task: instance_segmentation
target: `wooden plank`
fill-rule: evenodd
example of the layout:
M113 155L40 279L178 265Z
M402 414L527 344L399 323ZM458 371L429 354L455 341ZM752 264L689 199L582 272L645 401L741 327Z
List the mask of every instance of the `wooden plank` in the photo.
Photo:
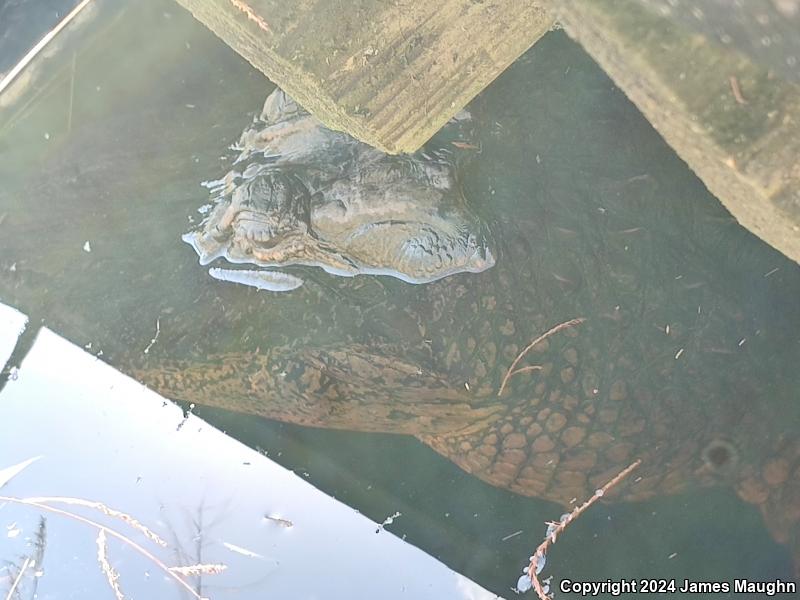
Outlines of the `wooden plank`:
M218 36L331 128L342 130L388 153L414 152L510 64L550 29L552 20L539 3L526 0L440 0L432 3L413 0L292 0L176 0Z
M668 11L650 11L643 0L549 0L549 5L570 36L580 42L741 224L795 261L800 261L800 87L745 48L738 52L699 30L686 27ZM705 2L705 14L684 3L674 10L686 10L713 22L712 6ZM769 21L753 25L763 29ZM729 10L721 5L716 10Z

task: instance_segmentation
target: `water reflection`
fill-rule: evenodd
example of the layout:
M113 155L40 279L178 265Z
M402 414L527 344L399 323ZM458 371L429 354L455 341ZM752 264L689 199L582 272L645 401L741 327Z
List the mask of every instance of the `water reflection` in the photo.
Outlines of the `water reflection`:
M99 597L110 594L108 579L114 580L125 597L173 597L177 589L190 597L235 598L274 595L281 598L366 597L464 598L489 600L497 597L386 531L376 535L376 524L313 488L306 481L177 408L44 328L21 366L18 381L9 382L0 396L3 422L16 424L0 441L3 468L37 452L43 456L2 485L0 555L8 563L0 573L3 593L13 597ZM17 596L6 592L16 582Z
M69 70L55 75L49 95L2 133L0 213L4 213L0 294L117 366L186 401L324 429L308 430L213 412L214 420L253 445L259 445L379 520L399 510L406 517L397 521L414 540L499 593L511 586L544 522L561 510L523 495L562 503L583 499L635 457L645 460L638 475L618 489L626 497L651 501L589 512L551 559L561 572L605 579L611 572L626 576L789 576L787 554L770 543L758 515L734 498L733 492L763 510L776 540L796 533L798 340L800 277L799 269L740 229L590 61L561 35L551 36L538 45L473 103L476 160L462 174L465 192L497 239L496 266L482 273L457 275L419 287L372 275L341 279L304 267L294 268L307 284L288 295L267 294L210 280L179 238L195 215L200 181L230 168L219 149L235 141L265 94L263 80L198 26L157 3L129 10L122 23L145 23L156 43L119 73L113 48L137 40L131 25L90 36L78 62L72 130L67 136L64 98L69 89ZM547 340L525 365L543 367L512 378L508 395L496 396L502 379L520 349L551 326L579 316L587 322ZM331 429L412 434L427 447L401 436L339 434ZM708 546L692 552L684 547L699 536ZM521 528L526 535L498 541ZM209 60L193 60L200 48ZM596 531L604 543L590 544Z

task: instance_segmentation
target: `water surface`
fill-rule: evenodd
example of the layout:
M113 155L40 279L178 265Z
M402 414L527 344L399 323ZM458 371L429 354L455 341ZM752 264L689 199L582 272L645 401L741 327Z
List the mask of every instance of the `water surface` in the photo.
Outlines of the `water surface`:
M256 352L300 342L314 346L364 340L416 342L420 336L408 315L430 310L430 289L374 276L339 278L308 268L289 269L308 283L292 293L271 295L211 279L179 236L202 217L196 211L208 198L199 182L225 174L233 156L226 150L259 109L272 85L170 1L123 6L107 2L81 38L68 43L44 66L38 87L0 115L0 299L30 315L33 328L42 322L125 372L135 361L200 360L220 352ZM709 389L724 392L730 366L745 358L755 374L753 403L767 403L776 422L796 418L800 280L798 267L739 227L582 50L559 32L548 35L474 101L476 157L464 176L465 191L500 241L498 260L517 260L509 286L522 294L534 280L541 306L525 307L542 315L542 323L528 323L531 337L557 322L580 315L601 323L611 310L653 312L652 329L630 332L656 340L666 322L690 340L701 337L705 314L736 308L715 335L724 343L720 353L684 351L694 373L706 373ZM506 595L544 531L544 523L562 513L558 505L493 487L468 474L411 437L298 427L199 406L198 412L231 435L303 474L314 484L380 522L388 514L403 512L393 530L491 591ZM729 488L714 488L628 504L598 504L569 530L550 556L548 572L577 579L668 577L714 580L790 578L788 551L771 540L755 507L742 503ZM467 294L477 293L477 275L457 275ZM445 362L445 340L431 340L435 362ZM702 413L704 397L692 399Z

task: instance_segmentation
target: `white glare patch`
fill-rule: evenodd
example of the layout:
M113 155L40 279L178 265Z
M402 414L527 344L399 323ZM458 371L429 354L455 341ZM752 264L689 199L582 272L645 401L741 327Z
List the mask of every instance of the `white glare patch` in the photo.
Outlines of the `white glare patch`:
M264 558L263 556L255 552L251 551L239 546L226 542L222 542L223 546L232 552L248 557L253 558Z
M276 292L282 292L294 290L303 285L303 280L297 277L284 273L276 271L244 270L236 270L216 268L209 269L210 276L221 281L236 283L256 288L260 290L264 290Z
M91 251L91 246L89 241L87 240L84 244L83 246L83 250L88 253L92 252Z
M41 458L41 456L37 456L28 459L17 464L0 470L0 489L13 478L27 467ZM11 529L16 526L16 522L7 528Z
M519 579L516 585L516 589L521 593L524 593L528 591L532 588L532 584L530 576L527 574L523 574Z

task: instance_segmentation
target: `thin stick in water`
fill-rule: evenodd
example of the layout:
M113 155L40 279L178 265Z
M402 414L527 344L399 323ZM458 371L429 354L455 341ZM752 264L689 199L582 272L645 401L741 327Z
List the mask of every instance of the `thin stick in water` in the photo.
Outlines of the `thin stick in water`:
M545 590L538 578L537 572L539 563L545 559L546 552L556 541L559 535L576 519L593 504L601 498L612 488L626 477L641 464L642 460L638 459L630 465L594 493L589 499L562 518L559 522L548 523L548 531L544 540L537 548L530 560L527 570L527 574L535 591L541 600L552 600L551 596Z
M557 325L532 341L526 348L522 350L510 366L503 379L498 393L498 397L502 395L504 391L508 381L515 373L519 373L531 370L536 370L526 367L515 371L515 367L530 350L539 343L554 334L564 329L583 323L587 319L583 318L576 318Z
M73 115L74 95L75 80L76 72L77 52L73 52L72 63L71 61L70 83L70 87L68 108L67 129L67 133L71 132L72 119Z
M154 344L155 344L158 339L160 332L160 318L157 318L156 325L156 329L154 337L150 341L150 342L144 350L143 353L147 355Z

